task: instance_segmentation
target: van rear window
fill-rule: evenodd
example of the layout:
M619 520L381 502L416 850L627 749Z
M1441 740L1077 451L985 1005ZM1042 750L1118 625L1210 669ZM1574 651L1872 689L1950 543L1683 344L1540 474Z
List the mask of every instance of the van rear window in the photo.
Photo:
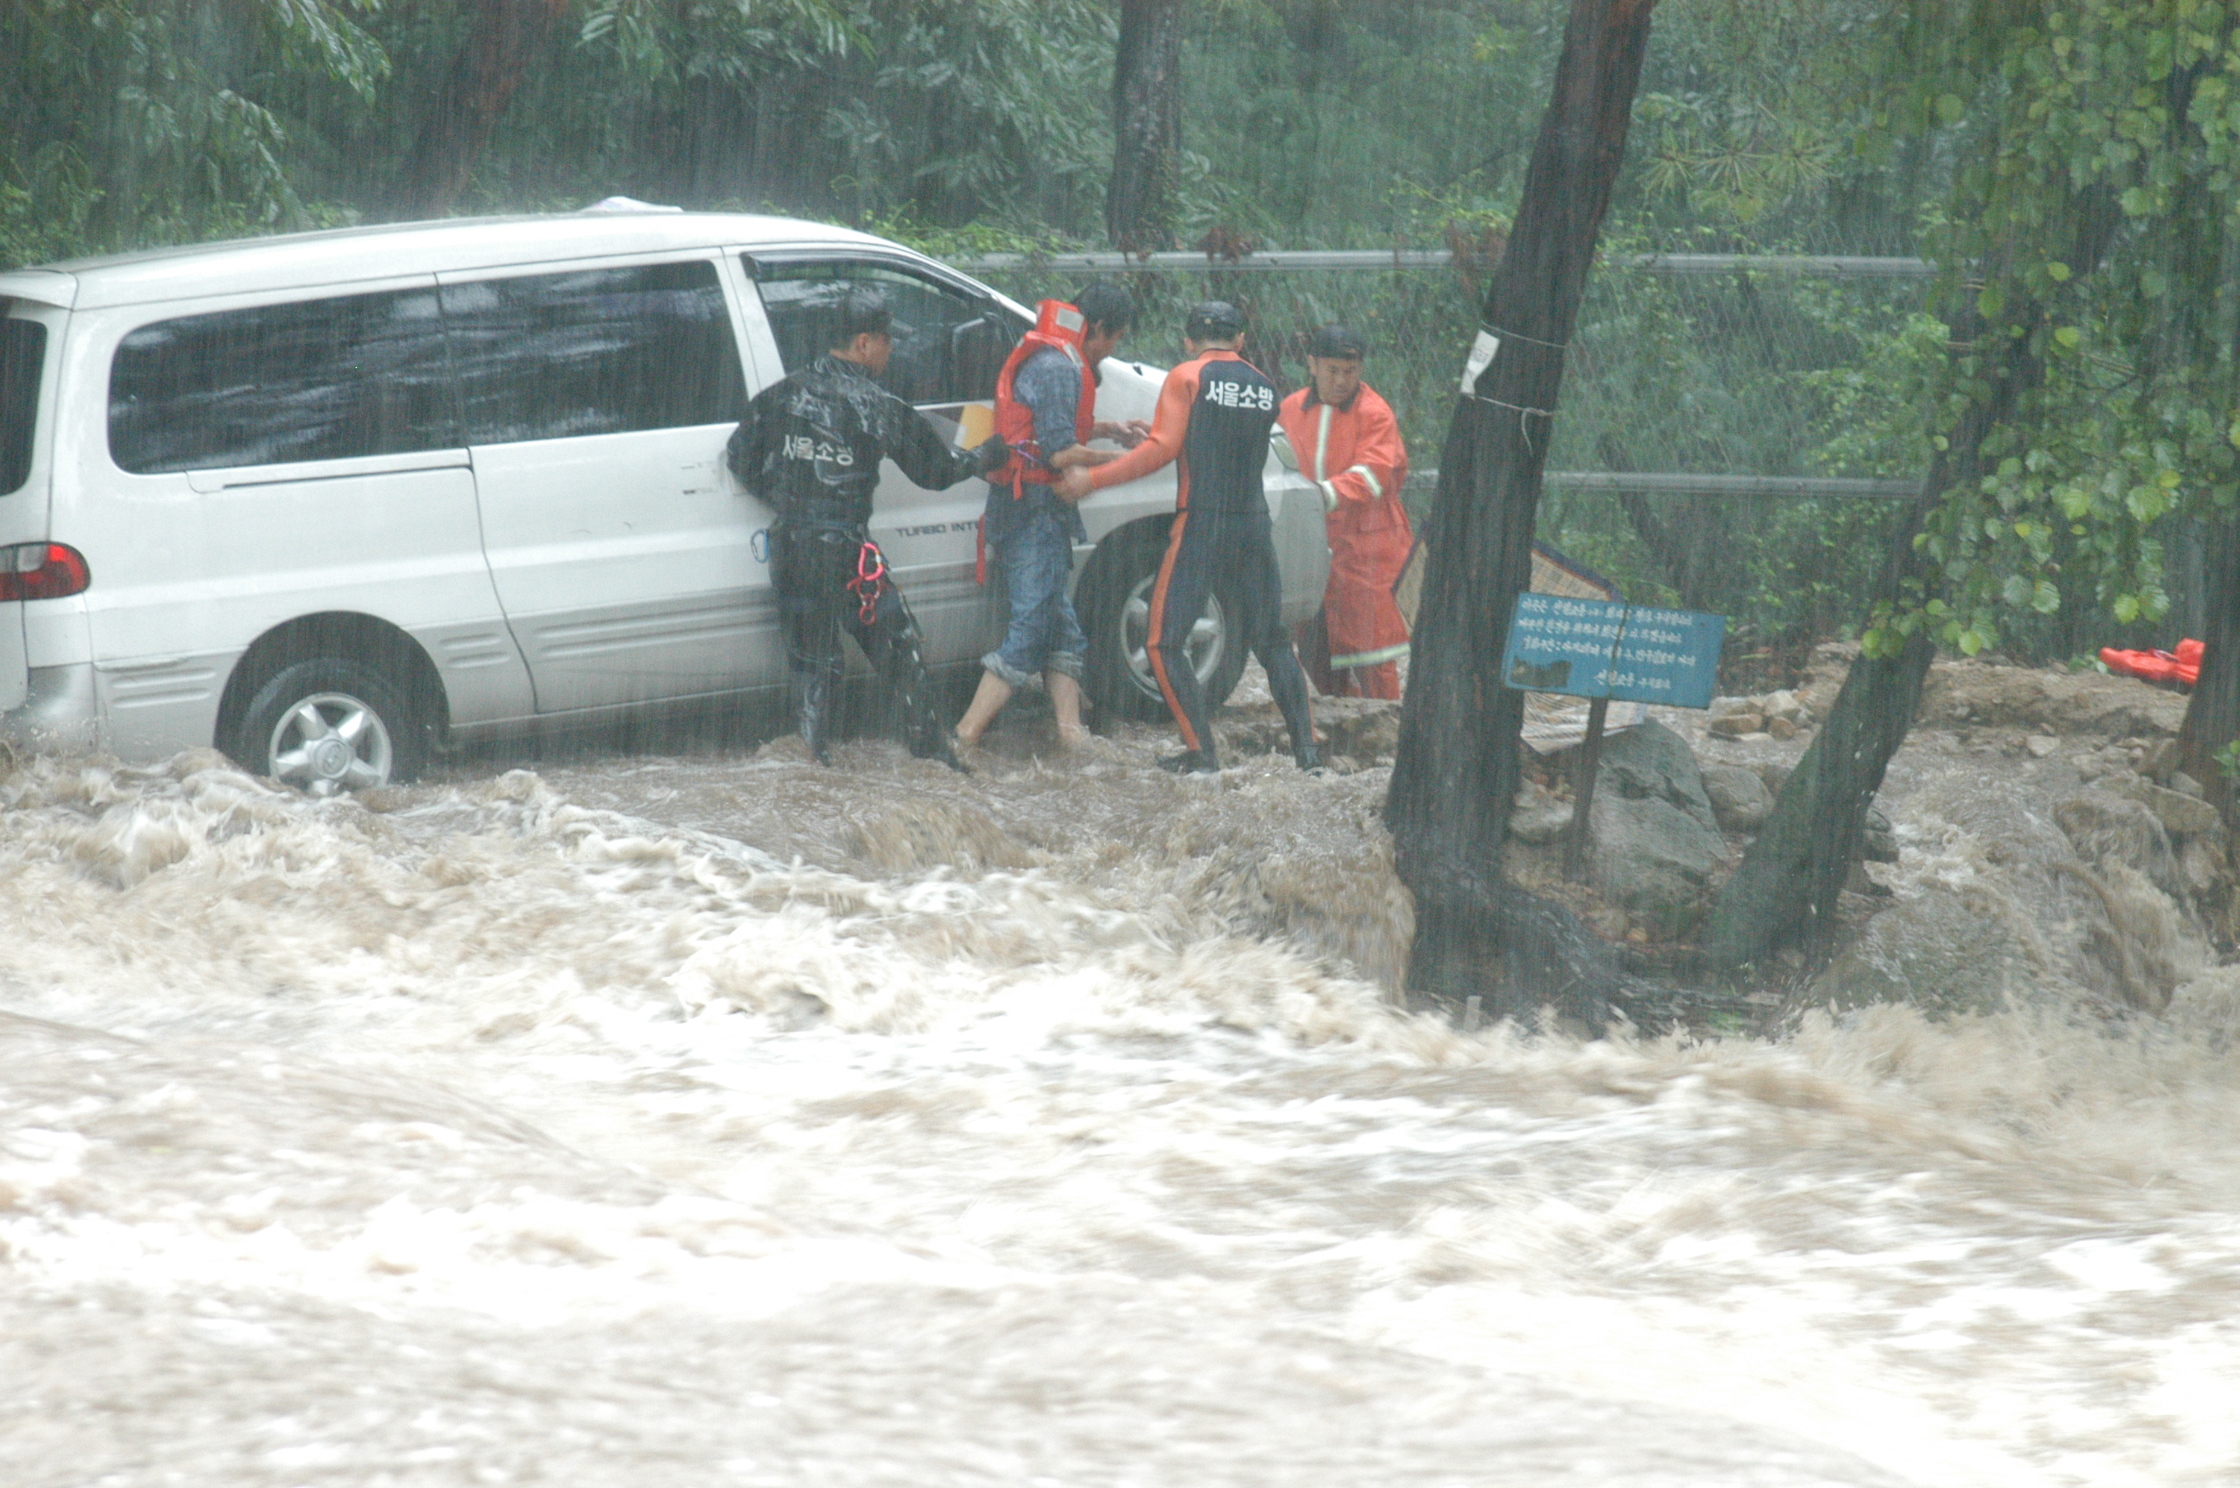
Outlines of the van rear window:
M438 300L432 289L325 298L180 318L142 327L125 337L111 364L109 422L110 451L120 468L137 473L226 468L412 452L458 445Z
M20 490L29 476L47 332L45 325L31 320L0 320L0 496Z
M744 385L732 321L713 262L700 261L484 280L444 286L443 302L469 444L486 445L732 422L743 411Z

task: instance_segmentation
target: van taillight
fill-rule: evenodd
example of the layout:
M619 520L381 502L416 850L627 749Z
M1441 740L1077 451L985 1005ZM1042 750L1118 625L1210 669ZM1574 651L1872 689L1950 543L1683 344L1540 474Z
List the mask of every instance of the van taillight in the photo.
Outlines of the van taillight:
M86 591L91 580L85 557L67 545L41 542L0 547L0 602L68 597Z

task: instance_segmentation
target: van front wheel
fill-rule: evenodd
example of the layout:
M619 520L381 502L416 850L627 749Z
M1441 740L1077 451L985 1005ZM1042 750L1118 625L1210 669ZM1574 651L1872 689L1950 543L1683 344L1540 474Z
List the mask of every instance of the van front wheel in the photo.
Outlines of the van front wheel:
M289 664L269 679L250 697L228 751L249 769L317 798L411 780L425 763L427 731L406 702L406 692L373 667L344 658L318 657Z

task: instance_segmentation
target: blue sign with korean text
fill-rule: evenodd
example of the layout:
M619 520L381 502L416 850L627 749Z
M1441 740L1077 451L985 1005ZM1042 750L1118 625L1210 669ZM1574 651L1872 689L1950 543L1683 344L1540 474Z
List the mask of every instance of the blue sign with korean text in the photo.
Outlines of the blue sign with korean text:
M1725 622L1722 616L1528 592L1517 599L1502 664L1502 680L1514 689L1703 709L1714 695Z

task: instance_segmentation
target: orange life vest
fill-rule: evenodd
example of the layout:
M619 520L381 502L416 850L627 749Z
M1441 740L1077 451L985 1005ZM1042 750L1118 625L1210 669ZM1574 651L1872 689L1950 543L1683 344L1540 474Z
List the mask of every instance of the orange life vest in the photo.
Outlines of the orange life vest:
M2174 652L2119 650L2105 647L2099 653L2102 663L2112 672L2154 682L2173 683L2190 690L2197 683L2205 650L2205 642L2191 638L2180 641Z
M1035 441L1033 411L1017 400L1014 390L1015 374L1027 359L1048 348L1060 351L1074 363L1082 380L1075 421L1075 443L1085 444L1093 437L1096 385L1093 369L1084 360L1081 349L1086 323L1080 311L1066 302L1046 299L1039 304L1036 325L1021 338L1000 371L995 391L994 430L1013 451L1009 462L989 478L993 484L1011 486L1015 500L1023 497L1025 484L1053 484L1055 477L1044 462L1048 454Z

